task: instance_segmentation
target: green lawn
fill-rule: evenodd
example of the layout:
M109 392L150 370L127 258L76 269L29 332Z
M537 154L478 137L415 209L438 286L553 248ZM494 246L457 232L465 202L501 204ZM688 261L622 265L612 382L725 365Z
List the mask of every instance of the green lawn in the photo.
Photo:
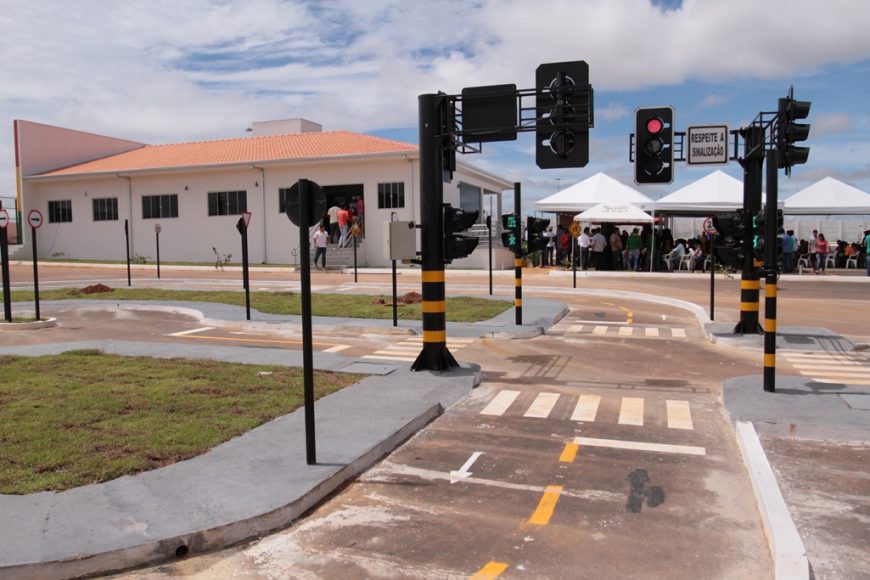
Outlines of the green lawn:
M40 290L40 301L70 299L190 301L213 302L245 306L245 296L243 292L233 291L200 291L124 288L115 288L110 292L91 294L83 294L77 289ZM392 297L361 294L328 294L312 293L312 310L314 316L336 316L356 318L392 319ZM511 302L472 297L455 297L446 299L446 320L453 322L475 322L489 319L512 307ZM301 315L300 294L288 292L251 292L251 308L266 313L285 315ZM421 304L398 305L398 317L403 320L421 320ZM12 301L32 301L35 297L33 291L12 291Z
M217 445L281 415L288 413L303 405L303 369L176 359L155 361L149 358L108 355L97 351L77 351L55 356L33 357L0 356L0 494L24 494L39 491L59 491L148 470L199 455ZM361 379L358 375L315 372L315 397L323 397Z

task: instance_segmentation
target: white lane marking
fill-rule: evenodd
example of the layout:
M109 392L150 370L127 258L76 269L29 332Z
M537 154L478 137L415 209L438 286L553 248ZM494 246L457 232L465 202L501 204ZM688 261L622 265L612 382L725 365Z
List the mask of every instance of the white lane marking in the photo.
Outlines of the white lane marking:
M672 336L675 338L686 338L687 336L686 331L682 328L673 327L671 330Z
M599 335L603 335L607 333L608 327L599 325L600 326L595 326L593 329L593 334Z
M462 479L468 478L471 474L469 470L473 464L484 452L476 451L469 458L462 466L459 470L450 472L450 483L452 484Z
M385 355L364 355L359 358L366 359L389 360L407 362L414 362L416 357L405 357Z
M591 422L595 421L596 416L601 397L597 395L581 395L571 417L571 420L576 421L580 421Z
M659 329L656 327L649 327L645 328L645 336L650 337L658 337L659 335Z
M644 399L640 398L627 397L623 397L618 422L619 424L641 426L643 425L644 403Z
M630 336L633 334L634 328L635 327L627 326L623 326L618 329L618 335L621 336Z
M689 402L680 400L666 400L668 428L693 430L693 423L690 410Z
M664 453L682 454L703 456L706 455L706 449L701 447L665 444L619 440L590 438L584 437L575 437L574 442L582 446L600 447L629 450L657 452Z
M583 332L584 326L585 325L574 324L576 325L573 325L568 328L568 332L575 333L579 333Z
M338 345L334 346L324 350L324 352L328 352L333 353L342 351L347 349L350 348L350 345Z
M560 396L558 393L540 393L535 399L524 415L524 417L539 418L547 418L553 407L554 407Z
M168 336L174 336L179 337L192 334L208 331L213 329L215 327L204 327L200 328L194 329L169 334Z
M484 415L501 416L519 395L520 391L506 390L501 390L480 413Z

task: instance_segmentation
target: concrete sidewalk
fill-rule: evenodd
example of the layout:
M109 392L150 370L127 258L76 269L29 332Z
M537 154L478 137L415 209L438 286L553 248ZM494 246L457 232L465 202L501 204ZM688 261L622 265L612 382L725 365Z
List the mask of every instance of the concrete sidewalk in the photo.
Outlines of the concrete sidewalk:
M363 381L316 402L316 465L307 465L303 408L227 442L201 456L160 469L59 493L44 492L20 496L0 495L0 578L49 579L104 573L167 560L187 554L217 549L285 527L352 478L379 460L452 405L464 399L480 381L479 367L466 365L448 372L411 372L407 366L358 360L333 353L315 352L315 369L368 374ZM1 348L0 355L42 355L93 347L113 354L214 359L235 362L302 366L302 352L280 349L203 346L105 340L46 344ZM513 310L481 324L448 324L448 336L484 336L495 333L518 337L538 335L568 312L564 303L527 298L523 313L530 324L513 325ZM246 322L244 308L216 304L166 303L158 307L189 313L204 321L286 328L301 324L300 318L252 313L253 322ZM389 330L393 321L315 318L315 330L372 327ZM63 304L86 308L106 307L92 302L72 301ZM408 332L417 332L419 321L401 323ZM125 303L124 308L151 308L155 305Z

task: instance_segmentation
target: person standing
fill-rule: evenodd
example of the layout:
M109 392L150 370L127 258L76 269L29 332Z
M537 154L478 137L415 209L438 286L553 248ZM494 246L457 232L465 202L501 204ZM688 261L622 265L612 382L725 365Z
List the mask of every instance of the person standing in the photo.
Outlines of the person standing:
M620 270L624 268L622 260L623 243L618 229L614 229L611 233L609 239L609 244L611 252L611 269Z
M344 203L342 205L337 215L337 219L339 226L340 233L339 246L343 246L347 236L350 220L350 213Z
M357 197L357 218L355 223L359 228L359 234L360 236L364 235L364 223L365 209L364 196Z
M642 243L642 239L637 228L635 227L627 238L626 243L628 251L628 268L632 271L636 271L640 269L639 266Z
M580 258L580 264L583 270L587 270L589 266L589 252L591 244L591 238L589 234L589 226L583 228L582 232L579 238Z
M823 233L818 233L816 241L816 257L817 265L816 274L826 274L826 258L828 250L828 245Z
M866 266L867 272L867 276L870 276L870 228L864 232L865 236L863 241L864 249L864 255Z
M778 234L781 241L782 249L782 273L791 273L794 269L795 241L791 235L782 228L780 228Z
M334 244L338 239L339 235L338 214L340 210L338 205L333 204L327 211L329 222L328 232L331 240Z
M316 249L314 260L315 267L317 265L318 259L321 259L321 269L326 271L326 254L329 237L325 227L322 223L318 231L314 236L314 240Z
M604 252L607 245L607 240L600 229L596 229L594 234L592 237L592 243L591 247L592 251L592 255L591 262L596 271L604 270Z
M812 232L812 237L808 241L808 251L813 269L814 273L818 273L819 265L817 259L817 251L818 231L814 229Z

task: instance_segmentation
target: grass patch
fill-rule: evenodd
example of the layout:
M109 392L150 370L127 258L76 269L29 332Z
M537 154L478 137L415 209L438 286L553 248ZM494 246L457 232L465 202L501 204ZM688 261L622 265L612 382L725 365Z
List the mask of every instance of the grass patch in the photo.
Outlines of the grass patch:
M202 454L215 446L303 405L303 369L176 359L155 361L149 358L108 355L96 350L83 350L42 357L0 356L0 494L23 494L41 491L59 491L149 470ZM358 375L315 372L315 397L322 397L360 380Z
M88 299L105 300L140 300L213 302L244 306L245 296L243 292L233 291L196 291L141 288L116 288L111 291L92 294L83 294L77 289L65 288L40 291L40 300ZM392 297L360 294L329 294L313 293L312 298L312 311L314 316L335 316L355 318L392 319ZM445 299L447 320L453 322L476 322L489 319L512 307L511 302L472 297L454 297ZM251 292L251 307L261 312L282 315L301 315L300 297L299 293L281 292ZM421 320L421 304L398 305L398 318L405 320ZM31 291L12 291L12 301L33 301L35 294Z

